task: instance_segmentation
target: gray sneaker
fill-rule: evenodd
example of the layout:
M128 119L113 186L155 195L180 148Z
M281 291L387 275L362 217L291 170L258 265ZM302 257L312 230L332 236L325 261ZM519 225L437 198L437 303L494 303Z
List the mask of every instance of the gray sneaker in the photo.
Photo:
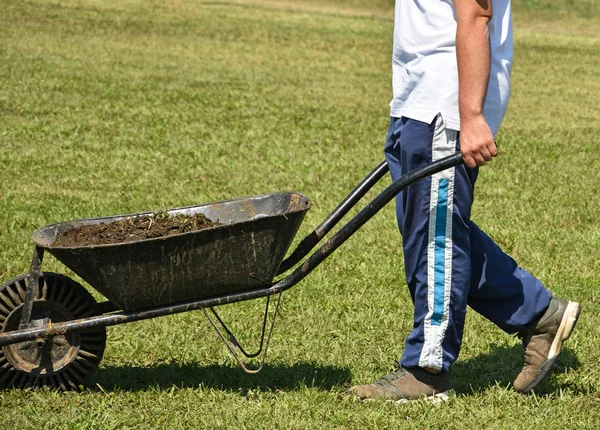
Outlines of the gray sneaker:
M577 322L581 308L579 303L567 301L553 296L546 311L542 317L528 325L519 335L522 339L525 350L525 364L522 370L515 380L514 385L515 390L522 393L527 393L540 383L547 375L553 366L560 352L563 342L569 338Z
M400 403L410 400L420 399L424 398L435 401L447 400L449 393L452 389L448 371L444 371L437 374L430 373L420 368L414 368L408 369L400 366L397 370L389 374L372 384L366 385L356 385L350 388L348 392L354 395L361 400L382 400Z

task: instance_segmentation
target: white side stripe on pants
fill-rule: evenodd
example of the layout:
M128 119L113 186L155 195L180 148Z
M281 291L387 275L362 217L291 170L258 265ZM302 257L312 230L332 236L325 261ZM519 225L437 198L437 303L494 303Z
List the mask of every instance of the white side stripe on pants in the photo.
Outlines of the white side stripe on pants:
M441 370L443 361L443 353L442 344L448 323L452 267L452 224L454 181L454 168L432 175L431 181L429 227L427 261L428 310L424 323L424 342L418 366ZM432 161L451 155L455 152L457 135L455 130L446 130L442 116L438 115L436 119L434 134L432 144Z

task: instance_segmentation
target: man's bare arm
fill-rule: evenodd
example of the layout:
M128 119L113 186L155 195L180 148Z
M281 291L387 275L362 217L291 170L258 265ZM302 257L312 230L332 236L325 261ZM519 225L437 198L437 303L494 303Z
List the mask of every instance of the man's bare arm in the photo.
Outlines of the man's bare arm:
M459 80L459 89L460 139L461 151L467 166L472 168L483 165L493 157L497 155L497 150L492 133L483 115L483 109L490 73L490 47L488 25L492 15L492 9L491 0L454 0L457 22L456 44Z

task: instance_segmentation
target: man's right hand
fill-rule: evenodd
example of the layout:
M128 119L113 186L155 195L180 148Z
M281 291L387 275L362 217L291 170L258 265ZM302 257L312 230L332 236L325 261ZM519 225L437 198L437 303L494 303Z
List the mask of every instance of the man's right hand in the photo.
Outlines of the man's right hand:
M483 115L478 115L472 118L461 118L461 128L459 137L461 152L466 165L470 168L484 165L494 157L497 156L498 152L493 135Z

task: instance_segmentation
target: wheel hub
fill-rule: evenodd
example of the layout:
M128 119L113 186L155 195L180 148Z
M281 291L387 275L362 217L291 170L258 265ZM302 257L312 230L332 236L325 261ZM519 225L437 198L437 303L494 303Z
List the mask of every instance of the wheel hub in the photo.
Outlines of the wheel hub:
M4 346L3 351L10 364L16 369L35 375L52 374L69 364L77 355L80 343L79 334L75 332L64 335L58 335L47 338L40 338L30 341ZM35 301L33 307L30 328L44 328L47 324L73 319L69 312L59 304L45 301ZM19 325L22 306L18 306L8 317L5 323L5 330L16 330Z

